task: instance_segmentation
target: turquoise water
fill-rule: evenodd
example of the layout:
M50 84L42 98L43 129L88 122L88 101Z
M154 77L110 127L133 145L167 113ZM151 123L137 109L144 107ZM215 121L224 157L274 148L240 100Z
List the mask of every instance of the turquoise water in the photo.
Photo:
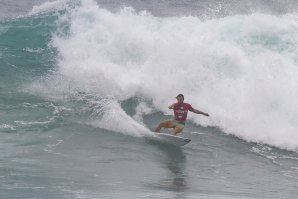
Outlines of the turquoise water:
M33 1L25 6L20 3L6 2L0 4L3 11L0 20L0 186L0 197L6 198L177 198L296 198L298 179L297 128L297 57L297 18L295 2L274 2L267 4L248 1L242 4L251 8L244 10L231 1L221 2L172 1L147 3L135 1L126 2L108 1L86 1L73 2L63 1ZM210 114L210 118L189 113L189 119L181 136L190 138L192 142L181 148L174 147L150 141L151 132L161 120L172 117L172 112L167 109L178 93L184 93L187 102L199 109Z

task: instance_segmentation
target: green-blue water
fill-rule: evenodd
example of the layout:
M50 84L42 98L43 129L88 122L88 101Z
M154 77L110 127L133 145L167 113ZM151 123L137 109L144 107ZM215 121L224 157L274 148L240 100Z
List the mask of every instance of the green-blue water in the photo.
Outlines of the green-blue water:
M251 6L248 12L232 1L221 2L196 1L138 2L98 1L56 2L36 1L27 4L5 1L1 4L0 36L0 198L60 198L225 198L296 198L298 182L297 125L298 108L296 104L298 81L297 83L298 27L295 1L267 3L248 1L242 6ZM174 95L183 92L187 101L195 107L210 114L210 119L190 112L185 129L180 135L192 139L191 143L181 148L150 141L151 132L161 120L172 117L172 112L166 108L175 101Z

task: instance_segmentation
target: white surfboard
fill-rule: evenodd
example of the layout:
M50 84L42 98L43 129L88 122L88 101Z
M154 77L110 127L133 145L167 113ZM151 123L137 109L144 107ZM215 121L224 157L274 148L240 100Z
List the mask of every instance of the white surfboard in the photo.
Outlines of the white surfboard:
M171 134L159 133L155 133L154 137L155 137L157 141L163 142L169 144L171 144L177 146L183 146L190 142L191 141L190 139L178 136L170 135Z

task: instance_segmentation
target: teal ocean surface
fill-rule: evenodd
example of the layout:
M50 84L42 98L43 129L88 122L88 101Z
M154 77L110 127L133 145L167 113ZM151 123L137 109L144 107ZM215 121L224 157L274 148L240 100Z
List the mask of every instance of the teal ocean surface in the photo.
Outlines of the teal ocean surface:
M35 0L31 1L0 1L0 198L60 199L145 198L214 199L247 198L251 199L278 198L292 199L297 197L298 175L298 103L298 59L298 3L294 1L247 1L239 3L232 1L130 1L106 1L102 0L58 1ZM175 102L177 93L183 93L186 101L199 110L210 113L210 117L189 113L185 129L180 135L192 139L190 143L181 148L150 141L151 132L161 120L174 117L172 111L166 107Z

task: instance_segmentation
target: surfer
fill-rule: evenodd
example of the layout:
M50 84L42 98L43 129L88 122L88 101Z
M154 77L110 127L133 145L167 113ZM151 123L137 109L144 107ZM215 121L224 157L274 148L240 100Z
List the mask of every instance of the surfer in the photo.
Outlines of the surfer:
M184 95L182 94L178 94L176 98L177 99L177 103L174 103L167 108L175 110L174 111L174 118L176 119L168 119L163 121L156 127L155 132L161 132L159 131L163 128L171 128L173 129L171 133L172 135L176 135L182 131L184 129L185 123L187 116L188 111L190 111L197 114L201 114L206 116L209 117L209 114L198 110L193 108L190 104L186 103L184 103Z

